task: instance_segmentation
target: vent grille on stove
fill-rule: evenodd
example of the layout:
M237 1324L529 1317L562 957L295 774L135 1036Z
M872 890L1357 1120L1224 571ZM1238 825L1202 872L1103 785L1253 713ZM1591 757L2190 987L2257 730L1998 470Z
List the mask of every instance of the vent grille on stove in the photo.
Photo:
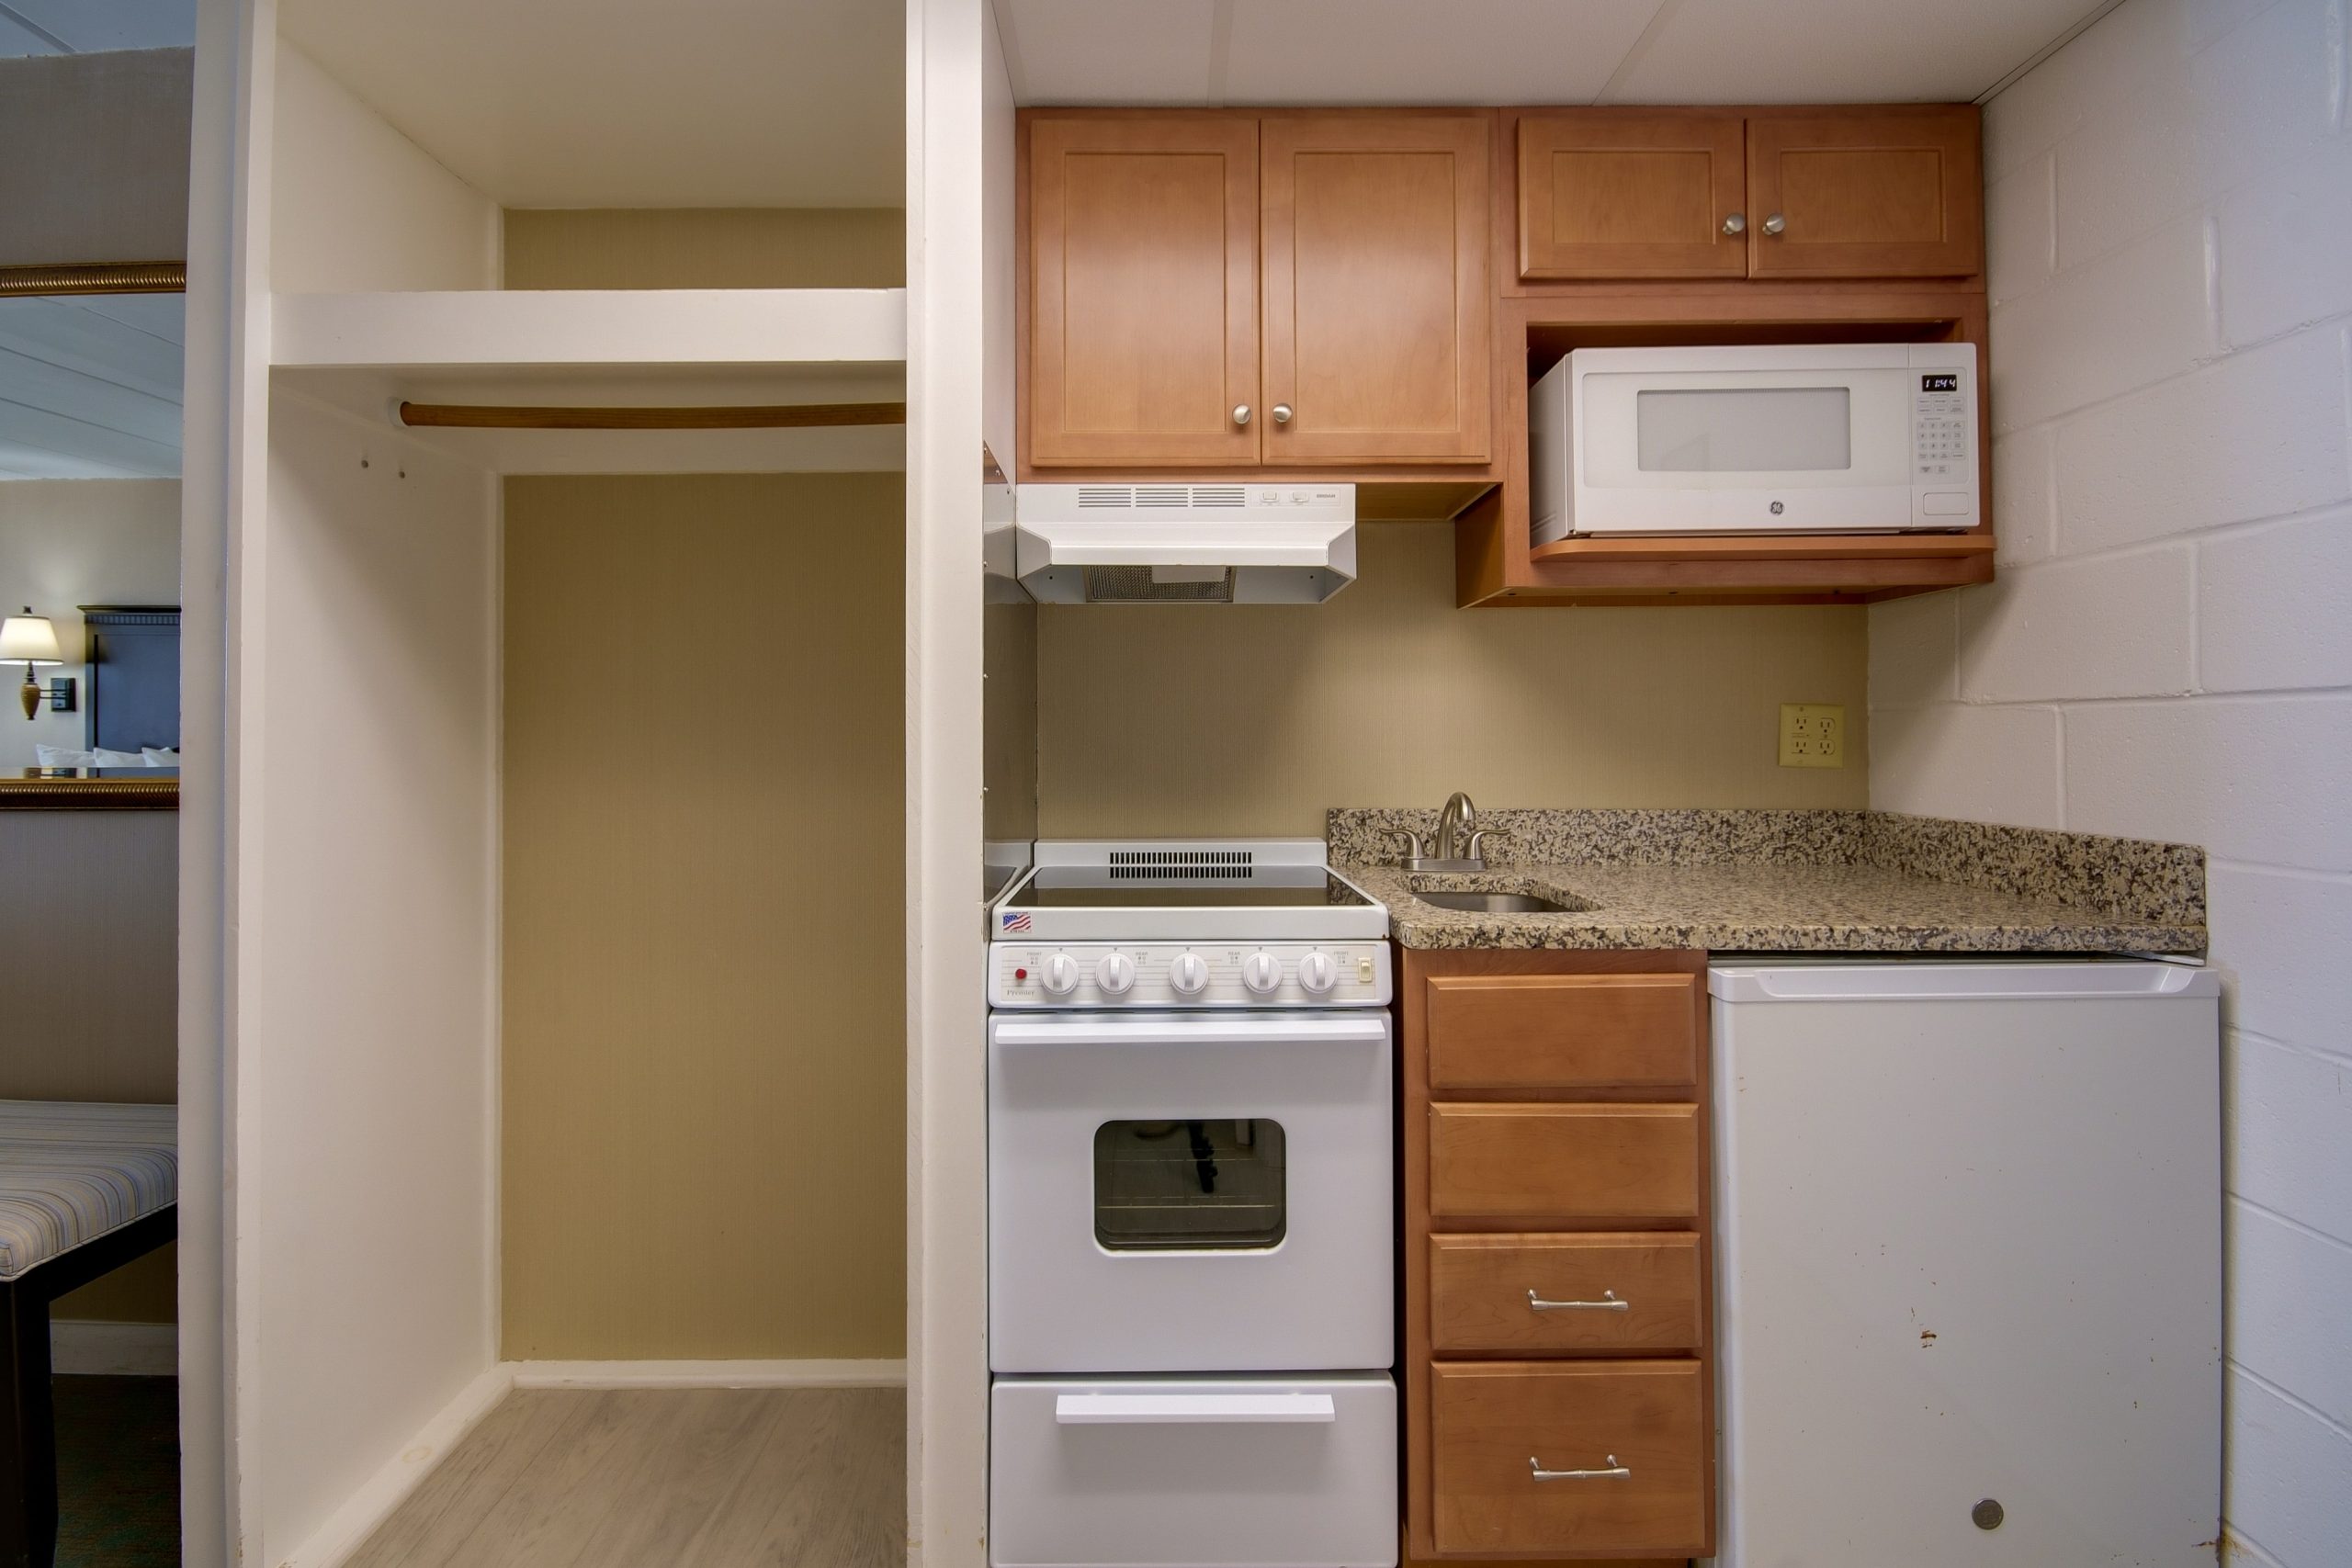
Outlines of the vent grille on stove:
M1140 879L1248 880L1253 875L1253 852L1247 850L1114 850L1109 852L1108 875L1113 879Z
M1236 485L1178 485L1130 486L1106 485L1083 485L1077 487L1077 506L1084 512L1133 510L1141 507L1166 507L1193 509L1228 509L1244 507L1247 502L1246 487Z
M1235 581L1234 570L1227 567L1218 576L1207 581L1159 581L1152 568L1141 566L1089 566L1084 569L1084 598L1087 603L1232 603Z

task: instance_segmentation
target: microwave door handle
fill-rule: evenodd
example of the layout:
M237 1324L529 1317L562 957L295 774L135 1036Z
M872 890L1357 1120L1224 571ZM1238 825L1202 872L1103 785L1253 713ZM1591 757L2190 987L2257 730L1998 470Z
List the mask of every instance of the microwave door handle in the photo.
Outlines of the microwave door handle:
M1224 1425L1331 1424L1337 1420L1333 1396L1315 1393L1156 1393L1115 1394L1102 1393L1059 1394L1056 1401L1056 1420L1058 1425Z

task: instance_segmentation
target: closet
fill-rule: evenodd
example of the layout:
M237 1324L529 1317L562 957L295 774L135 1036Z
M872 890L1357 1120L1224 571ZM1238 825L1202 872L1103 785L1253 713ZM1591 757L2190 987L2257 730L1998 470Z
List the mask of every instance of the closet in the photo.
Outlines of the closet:
M232 1239L236 1510L248 1561L327 1562L368 1539L454 1441L535 1387L728 1362L772 1386L902 1382L906 1315L904 672L906 355L902 18L890 7L679 7L287 0L245 62L250 107L232 394L245 400L244 479L227 524ZM774 1420L762 1442L863 1469L809 1473L884 1522L879 1537L831 1543L840 1562L905 1545L897 1427L806 1444ZM671 1463L712 1450L681 1429ZM616 1525L607 1546L662 1555Z

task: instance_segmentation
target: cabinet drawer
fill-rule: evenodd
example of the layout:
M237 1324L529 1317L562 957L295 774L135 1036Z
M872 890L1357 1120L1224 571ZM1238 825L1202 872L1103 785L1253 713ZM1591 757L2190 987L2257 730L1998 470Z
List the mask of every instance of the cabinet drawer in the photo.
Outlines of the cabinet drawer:
M1526 1354L1623 1350L1662 1352L1694 1350L1702 1345L1699 1236L1690 1233L1623 1233L1569 1235L1434 1235L1430 1242L1430 1314L1432 1348L1437 1352L1501 1351Z
M1462 1363L1433 1365L1430 1408L1434 1545L1446 1552L1708 1555L1712 1550L1707 1483L1709 1428L1701 1367L1695 1360Z
M1700 1189L1697 1107L1690 1104L1432 1104L1430 1109L1430 1207L1432 1219L1491 1217L1566 1223L1613 1219L1693 1219L1698 1215Z
M1698 1082L1697 976L1686 974L1443 976L1430 978L1427 988L1430 1082L1434 1090L1479 1089L1688 1088Z

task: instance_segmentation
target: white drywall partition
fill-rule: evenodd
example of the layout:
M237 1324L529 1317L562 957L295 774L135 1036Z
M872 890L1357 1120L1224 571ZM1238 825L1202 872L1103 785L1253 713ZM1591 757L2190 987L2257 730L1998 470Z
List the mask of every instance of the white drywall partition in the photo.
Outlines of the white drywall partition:
M984 430L984 85L990 22L986 0L907 0L908 86L907 775L909 1183L910 1563L922 1568L978 1568L985 1562L987 1436L985 1122L983 970L981 447Z
M1885 808L2199 842L2209 850L2212 958L2227 978L2228 1234L2226 1519L2233 1561L2314 1568L2343 1562L2352 1525L2352 1344L2340 1326L2352 1283L2352 473L2346 470L2352 343L2352 139L2346 123L2346 11L2341 0L2216 6L2188 0L2129 0L1989 104L1985 126L1999 582L1871 610L1871 803Z
M456 176L292 45L280 40L276 47L275 106L271 142L275 194L271 271L273 287L283 293L496 288L500 282L502 215L496 203Z
M265 438L266 353L249 354L256 336L246 319L244 224L247 110L252 86L251 11L240 0L197 0L184 344L181 513L182 732L178 915L178 1278L181 1561L185 1568L228 1568L238 1536L235 1409L229 1392L234 1338L229 1255L234 1188L227 1154L230 884L228 880L231 733L224 682L231 525L244 509L242 452Z
M494 1143L499 501L496 479L358 420L281 391L271 404L267 517L243 548L265 556L258 596L243 604L239 630L262 643L240 696L264 721L242 736L244 850L237 960L249 984L238 1023L241 1215L254 1274L240 1281L239 1314L258 1314L254 1366L240 1393L254 1405L244 1462L260 1515L245 1523L261 1562L283 1562L495 1360Z

